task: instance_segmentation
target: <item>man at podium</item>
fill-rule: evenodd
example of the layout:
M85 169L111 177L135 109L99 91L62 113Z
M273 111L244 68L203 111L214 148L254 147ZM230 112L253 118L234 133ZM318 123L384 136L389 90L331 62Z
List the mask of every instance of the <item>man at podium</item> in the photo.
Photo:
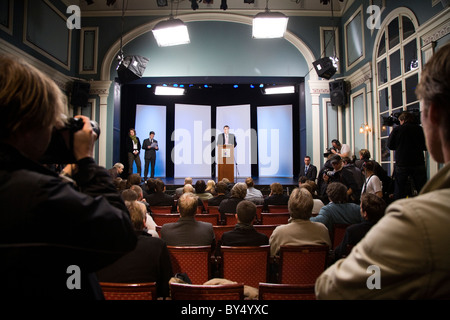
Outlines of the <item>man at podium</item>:
M235 135L230 133L229 132L229 126L227 125L226 124L223 128L224 133L218 135L217 144L220 145L229 144L233 144L235 148L237 144Z

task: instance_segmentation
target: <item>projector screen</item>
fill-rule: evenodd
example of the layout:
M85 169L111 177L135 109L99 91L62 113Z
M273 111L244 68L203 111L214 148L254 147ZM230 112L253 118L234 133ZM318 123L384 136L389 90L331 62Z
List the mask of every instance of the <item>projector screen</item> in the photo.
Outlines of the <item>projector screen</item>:
M174 149L172 150L171 157L174 164L174 178L197 177L210 177L212 161L211 152L211 137L213 134L211 127L211 106L199 105L175 104L175 124L174 131L171 138L174 143Z
M256 133L251 130L250 111L250 107L249 103L244 105L222 106L217 107L216 112L216 124L217 130L216 135L216 139L219 134L223 133L223 127L227 124L230 128L229 132L235 135L237 143L235 150L235 163L238 163L235 167L235 177L242 178L246 178L251 176L252 152L252 148L254 143L254 161L256 161ZM216 166L216 173L217 169L217 163Z
M166 106L146 105L136 105L136 117L135 126L136 133L139 138L142 146L144 139L149 138L149 132L154 130L155 134L154 140L155 138L158 142L159 149L156 153L155 173L155 177L166 177ZM145 168L144 169L145 163L144 155L145 151L141 149L140 156L142 167L141 175L144 176ZM151 168L149 165L149 171L148 176L150 176ZM137 172L134 163L134 168L133 173Z
M259 160L258 165L260 177L292 177L293 173L293 155L292 124L292 105L279 105L277 106L271 106L257 107L258 137L258 154Z

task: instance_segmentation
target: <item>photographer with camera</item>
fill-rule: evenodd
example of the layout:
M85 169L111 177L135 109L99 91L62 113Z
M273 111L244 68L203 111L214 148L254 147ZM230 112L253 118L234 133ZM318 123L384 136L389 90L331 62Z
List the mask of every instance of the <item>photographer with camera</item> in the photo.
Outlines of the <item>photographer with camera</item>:
M10 57L0 56L0 164L0 202L2 206L0 218L0 296L5 297L36 299L103 299L103 294L95 275L96 271L112 262L135 247L136 239L127 209L106 169L98 166L93 159L94 144L98 136L87 117L81 116L65 121L62 117L65 107L64 96L54 82L40 71L23 61ZM51 140L59 140L64 135L74 163L65 169L75 184L70 183L38 162L48 149Z
M407 195L408 177L411 177L415 189L418 194L427 181L427 176L423 151L427 150L425 142L425 138L422 127L418 123L412 113L408 112L402 112L398 118L400 125L395 127L392 131L389 137L387 147L391 150L395 150L394 192L394 200L405 198Z

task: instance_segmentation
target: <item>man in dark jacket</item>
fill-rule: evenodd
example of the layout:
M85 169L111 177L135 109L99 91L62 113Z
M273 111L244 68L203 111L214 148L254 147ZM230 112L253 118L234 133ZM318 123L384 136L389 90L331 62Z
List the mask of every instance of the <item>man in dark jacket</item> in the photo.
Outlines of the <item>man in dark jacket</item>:
M238 203L236 210L237 212L237 223L235 227L232 231L226 232L222 235L221 245L228 246L257 246L268 245L269 241L268 237L264 234L260 233L256 231L252 224L256 216L256 206L252 201L244 200Z
M64 173L71 176L73 183L67 181L38 163L49 146L53 130L63 127L64 100L61 92L53 81L35 68L22 61L7 57L0 57L0 111L4 116L0 118L0 200L2 207L0 218L0 296L14 299L25 298L27 302L39 299L103 299L103 294L94 273L134 248L136 240L127 209L116 189L107 169L97 166L93 158L94 143L97 137L87 117L77 116L82 125L81 129L72 131L73 145L72 153L75 163L65 168Z
M411 177L414 184L415 190L419 193L427 180L427 176L424 157L424 151L427 150L425 142L425 138L422 127L418 124L412 113L408 112L404 112L398 117L400 125L395 127L390 134L387 145L390 150L395 150L395 162L394 199L406 198L407 194L408 177Z

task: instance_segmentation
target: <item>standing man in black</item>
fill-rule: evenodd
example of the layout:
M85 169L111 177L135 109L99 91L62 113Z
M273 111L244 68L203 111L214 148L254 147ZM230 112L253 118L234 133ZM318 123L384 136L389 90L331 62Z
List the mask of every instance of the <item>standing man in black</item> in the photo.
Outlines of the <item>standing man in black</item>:
M422 127L417 123L414 115L409 112L403 112L399 117L400 125L394 128L389 137L387 146L391 150L395 150L395 169L394 192L394 200L406 198L407 194L408 176L410 176L414 184L415 189L418 194L427 180L427 174L425 165L424 154L423 152L427 150L426 148L425 139Z
M159 150L158 144L157 140L154 139L155 134L154 130L149 133L149 138L144 140L142 149L146 150L145 151L144 159L145 159L144 179L147 179L149 167L150 163L151 165L151 178L154 178L155 173L156 151Z
M140 154L141 144L139 139L136 135L136 131L134 128L130 128L129 131L129 135L127 139L127 143L126 148L127 146L128 160L128 173L129 175L133 174L133 163L136 162L137 172L140 176L141 174L141 165Z
M304 176L310 180L314 182L315 182L317 175L317 167L311 164L311 161L310 156L305 156L304 160L304 164L306 164L300 168L300 176Z
M217 144L220 145L229 144L233 144L235 148L237 145L236 138L234 134L229 133L229 126L227 125L225 125L223 129L225 133L219 134Z

